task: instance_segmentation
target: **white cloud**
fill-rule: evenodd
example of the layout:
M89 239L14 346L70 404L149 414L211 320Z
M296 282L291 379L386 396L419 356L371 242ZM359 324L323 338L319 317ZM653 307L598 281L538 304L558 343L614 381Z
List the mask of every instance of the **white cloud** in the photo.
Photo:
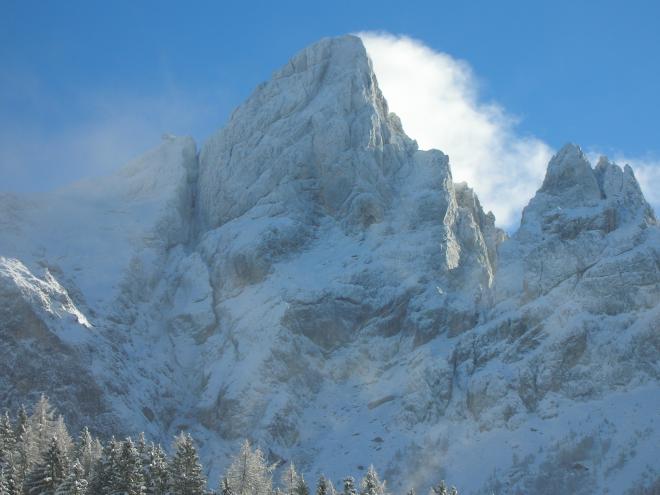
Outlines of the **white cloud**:
M654 208L656 212L660 211L660 161L652 161L641 159L631 159L629 160L619 161L619 163L627 163L632 167L636 177L647 200Z
M392 111L398 114L407 133L416 140L422 149L437 148L449 155L455 182L465 181L476 190L484 207L495 212L498 224L507 227L517 224L521 210L540 186L552 151L547 144L531 136L523 136L516 132L515 119L496 104L480 102L476 79L469 65L446 54L434 51L420 42L407 37L380 33L360 33L373 63L380 85Z
M521 211L541 185L548 162L553 152L550 146L535 137L522 135L516 131L516 119L495 103L486 103L480 100L477 80L468 64L449 55L432 50L421 42L405 36L396 36L386 33L359 33L372 60L379 83L392 111L398 114L408 135L417 141L422 149L438 148L449 155L454 181L466 181L477 192L484 208L495 213L498 225L510 229L517 227ZM613 161L621 165L630 164L648 201L656 210L660 212L660 160L651 158L633 158L620 153L614 155ZM593 164L597 161L599 154L591 151L588 155Z

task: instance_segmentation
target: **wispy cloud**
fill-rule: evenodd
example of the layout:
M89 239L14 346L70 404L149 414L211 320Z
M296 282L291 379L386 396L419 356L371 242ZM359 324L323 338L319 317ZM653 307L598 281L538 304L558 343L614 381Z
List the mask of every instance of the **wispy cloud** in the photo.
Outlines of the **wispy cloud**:
M93 177L107 174L159 143L163 133L169 133L202 137L221 125L228 111L222 105L222 99L218 94L185 92L173 89L164 89L147 95L115 90L101 93L76 95L68 108L47 90L33 82L21 88L14 85L13 102L38 118L17 118L3 117L0 121L0 176L5 178L0 184L0 191L33 191L48 190L65 185L83 177ZM39 116L38 108L43 110Z
M635 159L625 160L618 161L621 163L627 163L631 165L648 202L653 206L656 212L660 211L660 160L653 161L642 159Z

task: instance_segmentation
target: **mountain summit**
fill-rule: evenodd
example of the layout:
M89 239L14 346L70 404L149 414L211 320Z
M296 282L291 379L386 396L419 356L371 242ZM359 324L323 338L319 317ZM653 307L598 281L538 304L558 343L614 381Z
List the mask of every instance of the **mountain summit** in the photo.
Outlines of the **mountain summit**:
M234 112L227 126L209 139L200 152L199 209L204 227L216 227L243 214L250 209L264 205L282 204L289 215L306 216L316 211L349 221L356 214L354 201L362 192L374 195L374 200L385 206L388 200L388 176L396 172L399 167L385 168L382 160L402 149L412 149L414 145L403 133L399 120L389 113L364 48L359 38L348 36L334 39L326 39L302 51L274 75L272 80L259 86L250 98Z
M466 183L453 183L448 156L437 150L422 151L404 133L399 119L390 112L359 37L326 38L299 53L235 111L229 122L198 150L191 138L166 137L161 145L111 176L38 196L0 195L0 395L10 409L46 391L73 423L90 422L98 431L146 431L164 442L183 429L202 441L202 453L214 479L239 441L247 437L265 447L272 461L293 461L311 476L322 466L332 466L331 478L355 472L372 461L398 489L422 485L446 476L466 493L592 493L646 486L658 474L653 453L659 442L660 230L631 170L602 159L594 169L577 146L566 146L551 159L545 180L524 211L520 229L508 239Z

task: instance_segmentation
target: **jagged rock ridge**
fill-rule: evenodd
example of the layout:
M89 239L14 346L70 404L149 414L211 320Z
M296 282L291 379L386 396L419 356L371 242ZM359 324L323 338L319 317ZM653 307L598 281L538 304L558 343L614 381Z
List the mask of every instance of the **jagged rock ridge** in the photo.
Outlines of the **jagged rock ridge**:
M0 196L0 307L3 357L27 356L3 368L0 395L10 408L45 389L75 421L88 421L99 429L145 430L165 441L180 429L188 429L203 443L202 451L215 477L239 439L247 436L269 448L272 459L294 460L312 475L319 466L334 466L333 479L371 461L402 487L447 476L465 492L594 493L595 487L628 488L657 476L652 453L660 435L653 423L658 417L660 240L656 220L630 170L602 160L593 169L576 146L565 146L551 161L543 185L525 210L520 229L508 240L467 185L453 183L448 157L436 150L422 151L404 133L399 119L389 112L361 40L348 36L323 40L299 53L235 111L226 127L210 138L198 153L191 139L167 137L161 146L108 178L36 197Z

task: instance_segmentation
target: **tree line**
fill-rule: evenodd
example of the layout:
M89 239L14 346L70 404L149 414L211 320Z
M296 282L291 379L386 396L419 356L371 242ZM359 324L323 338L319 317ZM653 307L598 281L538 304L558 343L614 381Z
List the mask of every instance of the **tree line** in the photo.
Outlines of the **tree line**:
M174 438L170 456L160 445L145 440L143 433L134 442L130 437L123 440L111 439L103 443L84 427L75 442L71 437L62 416L57 414L47 397L42 396L29 415L25 407L21 407L13 420L7 411L0 418L0 495L310 495L310 488L302 473L297 472L294 464L290 463L284 468L279 485L275 486L273 476L276 466L268 464L261 450L252 447L246 439L215 490L209 488L193 439L189 434L183 433ZM340 490L335 489L331 481L321 475L314 488L316 495L387 495L386 485L371 465L359 484L351 477L346 477ZM444 481L431 488L430 495L459 495L455 487L447 488ZM415 495L412 490L406 495Z

